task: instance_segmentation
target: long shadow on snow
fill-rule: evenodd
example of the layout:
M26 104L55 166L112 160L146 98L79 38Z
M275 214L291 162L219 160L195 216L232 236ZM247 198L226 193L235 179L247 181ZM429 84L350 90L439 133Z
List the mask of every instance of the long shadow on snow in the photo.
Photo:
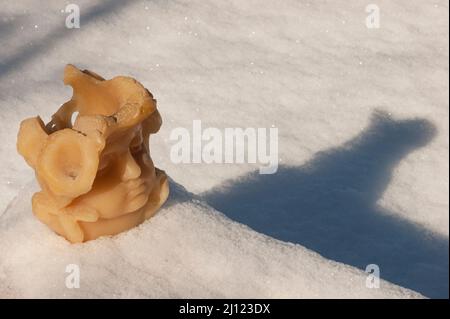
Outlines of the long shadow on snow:
M417 291L429 297L448 297L448 238L429 233L425 229L382 208L377 203L390 181L393 170L402 158L415 149L427 144L435 134L435 128L430 122L420 119L396 121L379 112L373 115L370 126L358 136L339 147L318 153L313 159L304 165L296 167L281 166L275 175L260 175L256 172L230 182L199 196L212 206L234 220L247 225L257 231L281 240L300 244L319 253L325 257L364 269L369 264L379 265L383 279Z

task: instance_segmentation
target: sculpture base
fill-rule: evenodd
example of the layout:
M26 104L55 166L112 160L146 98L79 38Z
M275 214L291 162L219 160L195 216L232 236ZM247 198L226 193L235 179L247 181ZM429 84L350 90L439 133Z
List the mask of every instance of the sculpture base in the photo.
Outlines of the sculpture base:
M40 205L39 192L33 196L33 212L38 219L49 227L58 234L64 237L72 243L90 241L102 236L114 235L130 229L140 224L155 214L168 198L169 192L168 178L164 171L156 169L156 177L158 182L150 194L147 202L143 207L134 212L129 213L116 218L107 219L103 218L99 218L94 221L86 221L76 220L73 216L61 215L56 215L43 208L44 205ZM73 232L74 228L78 228L78 231ZM79 235L73 236L74 233Z

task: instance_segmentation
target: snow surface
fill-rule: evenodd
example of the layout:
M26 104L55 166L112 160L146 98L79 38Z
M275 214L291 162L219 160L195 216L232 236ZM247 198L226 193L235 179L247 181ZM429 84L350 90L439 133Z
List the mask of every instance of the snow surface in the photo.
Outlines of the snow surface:
M113 297L130 298L147 297L160 298L191 297L280 298L284 297L299 298L303 297L338 298L348 297L359 298L376 298L421 297L418 294L383 281L378 289L366 289L366 275L352 267L332 262L301 246L279 242L251 230L247 227L232 221L202 202L195 199L180 186L172 183L172 199L154 219L128 232L80 245L72 245L60 237L56 236L29 214L31 207L28 201L19 201L2 217L0 276L3 296L16 297L62 298L67 297ZM67 289L65 285L65 267L70 264L80 265L80 289ZM38 186L31 184L24 189L18 198L28 198Z
M64 1L34 1L3 2L0 17L0 112L2 145L0 152L0 297L351 297L398 298L421 297L405 287L428 297L448 297L449 170L448 37L448 1L374 1L381 9L380 29L368 29L365 24L367 1L198 1L69 1L81 7L81 29L65 29ZM173 178L171 200L157 216L130 232L81 245L70 245L35 220L30 211L30 196L36 188L31 170L16 152L15 143L20 120L39 114L47 121L56 108L71 97L71 89L62 85L62 69L68 63L90 69L108 78L121 74L136 77L155 95L164 122L161 132L152 139L152 159ZM201 118L203 127L278 127L280 167L277 175L256 175L257 165L175 164L170 161L170 131L177 127L192 128L192 121ZM380 289L367 289L364 267L372 263L379 264L383 280ZM67 289L64 284L66 264L81 265L81 289Z

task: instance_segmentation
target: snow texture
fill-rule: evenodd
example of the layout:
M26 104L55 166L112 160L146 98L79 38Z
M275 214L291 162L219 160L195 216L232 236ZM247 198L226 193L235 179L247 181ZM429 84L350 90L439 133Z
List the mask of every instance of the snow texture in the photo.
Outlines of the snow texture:
M246 297L375 298L448 297L449 171L448 1L375 1L380 9L380 29L367 29L365 6L371 2L357 1L207 1L74 1L81 9L81 29L66 29L64 8L68 1L26 1L3 2L0 17L0 135L3 142L0 152L0 297ZM29 197L37 189L32 171L15 151L16 136L21 119L39 114L46 122L57 107L70 98L71 89L62 85L62 69L68 63L90 69L108 78L118 75L133 75L156 96L164 127L152 140L152 159L171 176L171 199L155 217L129 232L80 245L70 245L32 217ZM255 164L175 164L170 161L170 131L177 127L192 128L192 121L200 119L204 127L278 127L280 168L275 175L259 175ZM369 264L378 264L382 279L380 289L367 289L365 267ZM67 264L80 265L81 283L80 289L66 289Z
M366 289L366 274L353 268L327 260L317 254L298 245L284 243L271 239L227 218L207 205L195 199L178 185L172 183L172 199L156 217L134 229L111 238L104 238L84 244L73 245L53 233L29 214L31 208L28 201L19 201L2 217L1 250L0 278L2 285L2 294L8 297L35 297L46 298L84 297L95 298L104 297L137 298L144 297L161 298L192 297L279 298L284 297L297 298L306 297L335 298L352 297L356 298L407 297L421 297L416 293L382 281L379 289ZM64 272L68 264L80 265L80 289L66 289L65 279L68 274ZM31 183L18 197L27 199L37 187Z

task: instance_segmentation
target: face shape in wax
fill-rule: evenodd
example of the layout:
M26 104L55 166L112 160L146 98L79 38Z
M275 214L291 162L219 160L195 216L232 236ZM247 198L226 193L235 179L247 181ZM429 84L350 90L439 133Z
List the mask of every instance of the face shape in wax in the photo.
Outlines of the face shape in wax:
M35 215L57 233L63 236L71 242L81 242L94 239L104 235L113 235L131 228L154 215L168 197L169 190L167 177L164 172L154 167L150 156L149 135L158 132L162 122L152 94L133 78L118 76L108 81L88 70L81 71L72 65L67 65L64 72L64 83L73 87L73 98L61 106L46 126L39 117L29 118L21 122L17 143L18 151L35 171L42 190L32 197L32 207ZM79 112L73 124L72 119L75 112Z

